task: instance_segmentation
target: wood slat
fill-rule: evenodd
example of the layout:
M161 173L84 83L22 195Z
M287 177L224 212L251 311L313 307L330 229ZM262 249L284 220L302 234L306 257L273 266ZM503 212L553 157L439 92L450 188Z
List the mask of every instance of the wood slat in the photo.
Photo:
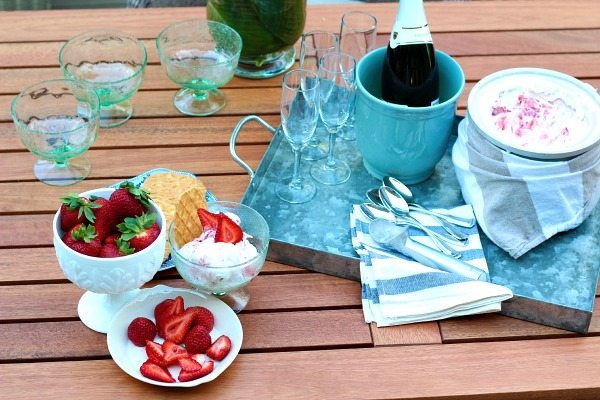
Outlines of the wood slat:
M134 151L123 149L101 150L90 150L84 154L91 161L92 169L89 178L126 177L136 176L148 170L148 166L161 167L177 170L188 171L199 176L221 174L238 174L244 172L240 166L234 162L229 152L229 147L221 146L213 147L182 147L166 148L161 151L151 148L141 148ZM32 154L20 152L2 154L0 158L0 181L33 180L32 170L35 159ZM263 156L267 145L243 145L237 147L237 152L251 167L256 168Z
M241 314L240 318L244 332L242 351L286 350L301 349L305 350L325 347L372 346L369 328L357 316L361 310L324 310L322 311L305 311L281 313L263 313ZM3 339L0 349L0 362L7 361L60 360L82 358L102 358L110 356L106 342L106 335L95 332L89 329L79 321L66 321L62 322L0 324L0 335Z
M65 77L57 66L51 66L49 67L17 68L0 69L0 80L4 83L0 89L0 94L7 94L18 93L26 87L41 81L52 79L61 79ZM160 65L148 65L144 72L144 80L140 88L140 91L158 89L168 89L177 90L182 88L170 80L163 69ZM279 76L273 78L254 81L235 77L224 87L229 88L246 88L269 87L281 87L282 78Z
M508 68L521 67L535 67L553 69L580 78L600 78L598 71L600 67L600 52L571 54L567 57L563 54L526 54L491 56L457 56L451 53L461 65L468 81L477 81L495 71ZM61 73L55 68L44 68L8 69L0 69L0 82L5 82L0 89L0 94L13 96L29 85L48 79L62 78ZM155 110L146 105L147 97L143 90L172 90L167 97L171 96L178 87L167 78L160 66L149 66L139 94L134 95L134 105L143 108L134 115L143 117L154 116L147 113ZM252 87L263 87L278 90L281 85L281 77L276 77L268 80L260 80L258 85L248 80L236 78L227 85L225 91L231 90L236 101L240 98L239 89L248 89ZM250 97L243 102L248 106L256 92L247 92ZM237 108L221 111L226 114L235 114L239 112ZM163 92L159 97L156 101L161 101L164 96ZM440 47L444 52L450 50ZM8 113L3 118L9 118ZM141 94L142 98L138 99Z
M18 284L51 283L68 282L56 260L54 247L42 247L36 248L2 249L0 252L0 286L5 285ZM266 261L261 273L262 274L303 273L310 273L306 270L270 261ZM172 278L180 278L175 268L172 268L158 273L157 277L161 279Z
M600 338L572 339L444 345L381 347L370 349L347 349L316 352L300 352L240 354L227 371L215 381L189 390L177 391L177 398L245 399L270 398L286 399L305 398L347 399L352 398L375 399L389 398L400 399L441 399L514 400L526 397L550 400L561 400L569 398L594 399L600 395L597 385L600 368ZM96 399L125 398L161 399L173 395L174 391L139 382L119 370L112 360L45 363L0 364L0 374L3 378L3 389L0 393L0 399L30 399L31 394L23 390L23 382L36 381L36 395L51 400L92 396Z
M375 323L371 323L371 332L373 339L374 346L406 345L425 344L442 344L442 339L437 322L427 322L423 323L419 323L396 326L384 327L378 328Z
M576 7L561 0L551 0L544 2L544 13L541 19L538 7L531 7L528 0L503 1L445 2L430 2L426 4L426 12L431 29L436 32L486 31L507 30L563 29L600 28L597 16L600 12L600 4L594 0L579 0ZM117 29L127 31L140 38L147 39L153 38L168 24L184 19L205 17L205 8L190 8L152 9L139 9L134 12L125 12L121 9L105 9L85 12L74 10L55 10L31 12L17 11L0 14L0 26L11 26L0 33L0 42L56 41L65 40L77 34L94 28ZM318 29L337 31L342 13L346 10L334 5L311 5L308 10L305 30ZM379 26L389 29L393 24L397 6L393 4L358 4L354 3L351 9L369 11L377 17Z
M489 32L433 32L433 39L436 47L454 56L524 54L577 53L600 52L600 43L597 39L600 34L600 29L579 30L513 31ZM31 67L52 67L54 72L60 74L57 69L59 51L64 41L58 42L6 43L0 43L0 68ZM255 81L236 78L229 84L230 87L249 86L272 86L280 83L280 77ZM160 62L155 46L154 40L142 40L148 52L148 63L158 66ZM389 40L389 32L392 26L384 26L380 23L378 27L377 47L385 46ZM37 81L31 77L24 84ZM16 79L17 70L9 78ZM36 53L36 57L30 57L31 53ZM9 81L8 84L16 85ZM8 73L0 72L3 75ZM166 77L163 71L162 75ZM20 88L25 86L16 86Z
M201 145L228 145L231 133L242 117L213 117L209 120L202 118L190 118L186 117L166 119L162 118L137 119L135 118L120 126L105 130L100 130L92 149L109 148L124 148L145 147ZM273 135L259 124L255 122L251 122L245 125L237 140L239 144L269 143ZM11 150L25 150L16 132L13 122L0 123L0 151ZM268 123L275 127L280 124L280 115L265 115L261 117Z
M500 315L501 314L486 314L484 315L463 317L455 319L451 319L440 321L440 329L444 343L449 343L484 340L514 340L533 339L567 337L575 337L580 335L572 332ZM600 313L600 298L596 297L594 304L593 314L588 332L588 336L600 334L600 318L597 317Z
M279 106L280 88L247 88L245 89L223 89L227 102L224 108L219 111L216 115L234 115L263 114L279 114ZM175 91L166 90L164 91L139 91L132 96L131 102L134 107L134 117L185 117L174 106L172 100ZM10 95L0 95L0 121L10 121L10 103L15 96Z
M248 311L295 310L308 310L320 308L360 308L360 284L355 282L322 274L312 273L305 274L275 275L260 275L247 286L250 293L250 301L246 309ZM84 291L74 285L70 284L40 284L34 285L0 286L0 322L10 322L73 318L77 318L77 304ZM159 283L174 287L189 287L186 282L180 279L152 281L147 286L153 286Z

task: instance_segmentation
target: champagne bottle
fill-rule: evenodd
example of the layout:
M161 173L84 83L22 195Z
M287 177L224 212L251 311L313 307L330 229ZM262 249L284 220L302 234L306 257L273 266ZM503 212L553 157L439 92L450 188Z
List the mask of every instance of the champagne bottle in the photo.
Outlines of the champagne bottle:
M435 52L424 9L423 0L400 0L399 8L388 45L382 72L382 96L385 101L412 107L421 107L433 105L439 103L439 73L435 58Z

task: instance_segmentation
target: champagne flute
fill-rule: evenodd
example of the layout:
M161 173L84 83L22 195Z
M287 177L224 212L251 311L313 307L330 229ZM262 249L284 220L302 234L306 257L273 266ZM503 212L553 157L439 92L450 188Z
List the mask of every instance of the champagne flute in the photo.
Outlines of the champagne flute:
M319 60L323 55L330 51L338 50L338 38L336 34L321 30L313 30L303 34L301 39L299 63L300 63L300 68L318 72ZM316 133L308 144L303 158L309 161L313 161L322 159L326 157L327 151Z
M344 161L334 159L334 148L337 135L348 119L355 92L355 61L353 57L345 53L334 51L326 54L320 59L319 70L319 110L320 116L329 134L329 151L326 159L314 164L311 170L311 175L316 181L326 185L334 185L343 183L349 179L351 171L349 165Z
M340 51L351 55L357 63L366 54L375 48L377 32L377 20L373 15L367 12L359 11L351 11L343 14L341 22L339 39L340 41ZM354 100L351 104L350 115L343 129L339 133L340 138L347 140L355 140L356 136L354 128Z
M299 173L302 148L306 145L314 134L319 116L318 108L319 88L320 83L317 73L302 69L295 69L285 74L282 86L281 111L282 128L286 138L292 148L294 155L293 175L278 184L276 188L277 195L284 201L297 204L306 202L312 199L316 193L316 187L313 182L304 180Z

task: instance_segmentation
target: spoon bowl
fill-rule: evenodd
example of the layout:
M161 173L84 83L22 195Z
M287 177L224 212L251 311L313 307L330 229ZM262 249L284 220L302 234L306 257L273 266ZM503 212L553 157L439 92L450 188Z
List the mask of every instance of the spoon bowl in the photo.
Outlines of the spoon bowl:
M467 228L472 228L476 222L474 218L466 218L454 215L433 211L419 204L414 202L414 198L413 194L409 188L396 178L389 176L385 176L382 181L384 186L395 190L398 195L402 196L409 206L410 211L424 213L432 216L436 218L448 232L454 236L459 232L452 228L448 223ZM369 192L367 192L367 196L369 196Z
M414 198L413 194L410 189L399 180L391 176L385 176L382 181L384 186L394 189L405 199L407 203L411 203Z

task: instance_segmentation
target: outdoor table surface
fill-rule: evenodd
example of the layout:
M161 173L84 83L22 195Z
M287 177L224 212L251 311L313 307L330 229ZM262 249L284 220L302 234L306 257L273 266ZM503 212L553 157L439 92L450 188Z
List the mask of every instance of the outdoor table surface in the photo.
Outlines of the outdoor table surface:
M242 115L257 114L276 126L279 122L280 77L264 80L234 79L224 88L228 105L214 116L191 118L178 113L171 101L176 88L161 68L153 40L161 29L174 21L205 16L204 8L176 8L168 9L121 9L0 12L0 260L0 399L67 399L258 398L538 399L600 399L600 322L595 311L589 334L584 336L495 314L491 314L379 329L363 322L359 283L268 261L260 275L248 286L252 298L246 310L239 315L245 334L241 352L229 369L214 382L189 389L177 390L149 385L129 377L111 360L104 335L85 328L77 316L77 303L83 291L67 280L58 265L52 245L51 221L61 195L108 185L158 166L195 173L218 199L240 200L248 183L248 176L229 156L228 139L233 128ZM133 96L134 117L121 127L100 130L98 139L87 153L93 168L88 179L70 188L50 187L36 181L31 171L35 157L24 148L16 135L9 111L10 100L24 87L42 80L61 77L57 54L64 41L80 32L98 28L114 28L132 33L144 41L150 57L141 91ZM426 11L436 47L455 57L465 71L467 86L459 102L458 114L464 114L468 93L476 81L497 70L514 67L542 67L564 72L600 87L600 1L509 0L503 1L427 2ZM336 32L343 11L357 9L371 11L378 18L379 44L386 45L398 3L366 4L309 6L305 30L320 28ZM269 144L270 134L253 123L240 136L239 154L255 168ZM187 286L175 270L160 272L149 285Z

